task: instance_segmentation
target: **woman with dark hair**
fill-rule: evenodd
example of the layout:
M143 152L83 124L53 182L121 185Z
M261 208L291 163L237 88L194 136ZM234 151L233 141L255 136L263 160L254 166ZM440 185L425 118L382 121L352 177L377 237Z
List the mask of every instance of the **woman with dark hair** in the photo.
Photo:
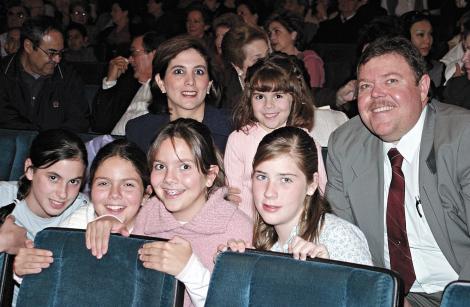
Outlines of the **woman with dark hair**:
M216 144L220 150L224 150L227 138L232 129L228 115L223 110L213 107L219 105L221 91L214 68L206 48L201 40L187 35L183 35L167 40L158 47L153 64L152 96L153 100L149 107L150 113L136 118L128 122L126 128L126 135L128 139L135 142L142 149L146 152L157 131L170 121L180 118L192 118L206 124L212 133Z
M430 54L433 43L433 29L430 17L418 11L412 11L400 16L403 23L404 36L410 40L414 46L418 49L420 53L426 60L428 72L434 85L436 88L442 85L444 81L443 75L444 71L444 64L432 58Z
M223 107L230 109L237 105L243 92L245 76L248 69L260 59L266 57L270 51L268 39L266 33L261 29L253 27L248 25L242 24L233 27L225 34L221 44L222 56L225 65L224 86L224 98L222 102Z
M276 51L284 52L289 55L293 55L302 60L310 78L310 87L322 87L325 81L324 62L314 50L303 50L303 33L304 23L300 15L286 11L280 14L272 15L266 23L266 28L268 32L272 47Z

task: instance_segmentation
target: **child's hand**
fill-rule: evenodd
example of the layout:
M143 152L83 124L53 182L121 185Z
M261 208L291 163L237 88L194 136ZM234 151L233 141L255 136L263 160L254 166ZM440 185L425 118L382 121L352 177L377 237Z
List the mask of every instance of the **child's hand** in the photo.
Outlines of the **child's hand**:
M25 243L27 240L26 233L26 229L15 224L15 218L12 214L6 217L4 224L0 226L0 252L5 252L9 254L17 254L20 248L25 247Z
M125 224L120 222L117 218L110 216L106 216L104 217L88 223L86 231L86 245L87 249L91 249L92 255L100 259L107 253L110 235L112 233L119 233L124 236L130 236L129 232L127 229Z
M188 262L193 252L190 242L180 237L176 236L167 242L160 241L144 244L142 248L138 250L139 258L143 263L144 267L156 270L176 276L182 271Z
M20 276L31 274L36 274L41 272L43 268L48 268L53 261L53 255L51 251L47 250L34 248L33 243L30 239L26 243L27 248L20 248L17 255L15 256L14 265L14 271L16 275Z
M225 197L226 200L236 203L236 204L240 204L242 200L240 196L241 192L242 191L238 188L234 187L230 187L229 186L227 195Z
M236 252L238 252L243 253L247 247L251 247L251 244L248 243L242 240L229 239L226 245L222 244L218 246L218 252L223 252L229 250Z
M293 241L289 245L289 252L292 253L295 259L306 260L307 256L313 258L317 257L327 259L329 259L329 254L327 248L322 244L314 244L313 242L309 242L303 239L298 236L296 236Z

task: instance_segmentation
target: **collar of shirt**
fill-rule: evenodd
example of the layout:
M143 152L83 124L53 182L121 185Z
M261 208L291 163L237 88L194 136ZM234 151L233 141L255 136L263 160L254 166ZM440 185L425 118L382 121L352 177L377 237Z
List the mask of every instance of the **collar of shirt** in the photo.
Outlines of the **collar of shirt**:
M294 237L298 235L299 227L297 224L292 230L286 243L281 246L279 242L279 241L274 244L271 249L271 251L287 253L289 252L289 244L293 241Z

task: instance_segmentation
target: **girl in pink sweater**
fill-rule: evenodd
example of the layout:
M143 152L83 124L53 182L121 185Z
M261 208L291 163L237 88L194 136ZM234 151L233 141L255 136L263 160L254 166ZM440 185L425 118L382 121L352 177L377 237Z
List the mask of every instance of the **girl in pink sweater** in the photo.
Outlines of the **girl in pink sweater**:
M238 201L241 209L252 218L254 214L254 208L252 194L252 165L256 150L261 139L271 131L284 126L294 126L310 131L313 126L314 111L313 106L313 100L309 92L309 88L304 79L302 70L298 65L298 60L294 57L283 54L272 54L249 68L245 81L245 90L241 100L234 110L234 123L236 130L230 134L227 142L224 159L224 163L229 185L231 189L229 198L234 201ZM319 189L323 192L326 184L326 174L321 153L321 147L317 146L318 158Z
M197 120L181 118L170 123L162 129L149 150L148 158L151 169L151 184L156 195L148 200L139 212L134 225L133 234L167 238L168 242L159 241L146 244L138 251L144 267L168 273L174 275L185 284L187 293L185 300L185 305L203 306L213 265L213 257L217 250L217 245L237 236L251 241L252 233L252 225L250 219L235 205L223 199L226 193L224 172L220 156L215 148L208 128ZM91 249L94 256L101 257L106 253L109 234L112 230L128 235L124 225L108 217L89 224L87 231L87 247Z

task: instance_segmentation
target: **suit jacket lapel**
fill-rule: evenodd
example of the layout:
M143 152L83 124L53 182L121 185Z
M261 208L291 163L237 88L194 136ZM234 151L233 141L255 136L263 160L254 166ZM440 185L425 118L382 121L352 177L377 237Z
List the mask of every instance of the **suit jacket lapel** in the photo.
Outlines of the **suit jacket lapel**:
M436 117L436 107L433 103L429 103L423 130L420 151L420 164L419 171L420 197L427 222L437 243L451 265L455 267L452 261L453 257L451 251L450 240L448 232L446 231L444 213L438 191L436 160L436 154L434 146L434 136Z
M382 142L374 136L369 138L360 146L364 149L358 153L362 156L352 164L353 176L352 182L348 188L348 193L358 225L367 237L370 250L375 264L384 267L384 261L383 255L384 247L384 217L383 194L383 147Z

